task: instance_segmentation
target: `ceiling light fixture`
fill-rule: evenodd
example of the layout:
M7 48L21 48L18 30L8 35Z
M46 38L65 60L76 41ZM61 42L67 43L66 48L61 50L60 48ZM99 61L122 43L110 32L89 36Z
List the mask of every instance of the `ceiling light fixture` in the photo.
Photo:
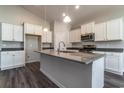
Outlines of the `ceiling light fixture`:
M70 23L71 21L71 19L68 15L68 5L66 8L66 13L63 19L63 22L66 23Z
M44 28L43 31L46 32L48 31L48 28Z
M71 21L71 18L69 16L65 16L63 20L63 22L68 23L72 22Z
M46 32L48 31L48 28L46 26L46 6L44 6L44 26L43 31Z
M77 5L76 4L75 9L79 9L80 5Z

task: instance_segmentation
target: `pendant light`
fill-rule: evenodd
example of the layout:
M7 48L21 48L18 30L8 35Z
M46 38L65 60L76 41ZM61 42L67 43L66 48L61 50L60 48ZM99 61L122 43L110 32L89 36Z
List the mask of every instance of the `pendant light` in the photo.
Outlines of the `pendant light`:
M68 23L72 22L71 21L71 19L69 15L68 14L68 6L66 6L66 15L64 17L63 22Z
M48 31L48 28L46 26L46 6L44 6L44 26L43 31L46 32Z

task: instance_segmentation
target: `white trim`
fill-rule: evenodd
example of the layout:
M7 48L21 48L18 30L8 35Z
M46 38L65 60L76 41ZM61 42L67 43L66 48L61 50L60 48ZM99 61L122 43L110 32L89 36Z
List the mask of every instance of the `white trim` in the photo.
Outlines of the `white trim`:
M49 74L42 69L40 67L40 71L45 75L53 82L59 87L62 88L67 88L65 86L60 83L60 82L55 79Z
M26 61L26 63L38 62L40 62L40 60L29 60L31 61Z
M13 66L1 68L1 70L4 70L16 68L25 66L25 64L23 64L19 65Z
M123 75L123 72L113 71L114 70L105 69L106 72L108 72L119 75Z

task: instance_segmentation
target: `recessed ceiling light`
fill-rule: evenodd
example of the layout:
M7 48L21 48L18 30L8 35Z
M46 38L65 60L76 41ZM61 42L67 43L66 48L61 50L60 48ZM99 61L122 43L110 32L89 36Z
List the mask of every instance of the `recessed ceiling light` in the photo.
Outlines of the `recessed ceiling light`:
M64 13L61 15L64 17L67 15Z
M75 9L79 9L80 5L77 5L76 4Z

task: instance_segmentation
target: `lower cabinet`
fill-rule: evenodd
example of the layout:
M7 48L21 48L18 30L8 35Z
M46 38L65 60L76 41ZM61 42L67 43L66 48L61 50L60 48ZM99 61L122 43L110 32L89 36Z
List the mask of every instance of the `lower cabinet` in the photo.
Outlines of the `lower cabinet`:
M93 53L105 54L104 66L105 68L104 67L105 71L120 75L123 75L124 69L124 59L123 58L124 54L123 53L111 52L106 52L94 51Z
M10 69L10 68L14 68L22 66L24 66L25 62L25 55L24 51L4 51L6 52L1 52L1 70Z
M123 65L123 53L106 53L105 64L105 70L109 72L111 72L116 74L123 75L123 68L124 70Z

